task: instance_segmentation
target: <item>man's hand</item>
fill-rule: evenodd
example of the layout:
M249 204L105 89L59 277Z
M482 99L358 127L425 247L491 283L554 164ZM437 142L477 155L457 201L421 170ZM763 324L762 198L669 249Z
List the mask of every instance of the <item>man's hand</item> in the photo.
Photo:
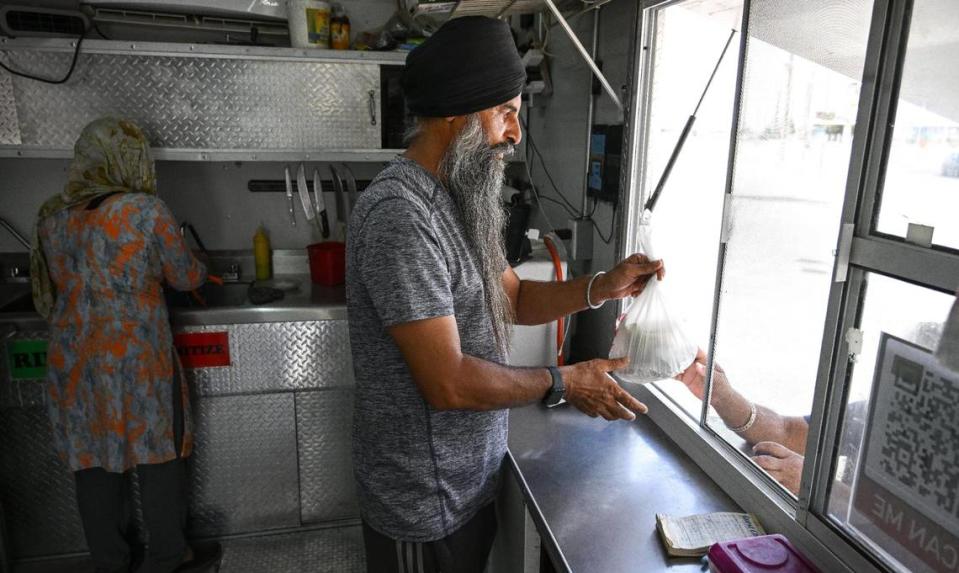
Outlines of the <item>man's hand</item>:
M643 403L637 400L613 380L607 373L625 367L628 363L627 357L609 360L596 359L561 368L566 389L565 399L582 412L592 417L601 416L607 420L635 420L635 413L644 414L649 410Z
M753 449L756 455L751 459L793 494L798 496L800 486L804 457L797 453L776 442L766 441L754 444Z
M597 278L591 292L593 303L609 300L621 299L627 296L639 296L654 273L660 281L665 277L665 268L662 260L650 261L645 255L633 254L605 274Z

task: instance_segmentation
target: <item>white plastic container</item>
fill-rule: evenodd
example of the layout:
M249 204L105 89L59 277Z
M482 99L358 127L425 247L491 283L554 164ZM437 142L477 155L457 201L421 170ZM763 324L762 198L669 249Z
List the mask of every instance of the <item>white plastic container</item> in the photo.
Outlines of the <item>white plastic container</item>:
M319 48L326 49L330 48L330 34L331 8L329 3L321 0L288 0L288 21L290 38L292 47L309 48Z

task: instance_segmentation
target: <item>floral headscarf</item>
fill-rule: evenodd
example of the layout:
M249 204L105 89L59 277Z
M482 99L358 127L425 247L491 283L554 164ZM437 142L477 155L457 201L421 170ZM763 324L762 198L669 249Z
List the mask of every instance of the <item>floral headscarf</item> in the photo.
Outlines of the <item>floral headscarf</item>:
M138 126L127 120L105 117L93 121L84 128L74 147L74 158L70 166L68 180L64 190L48 199L41 207L36 220L31 255L31 272L34 304L38 313L45 318L49 317L56 299L56 293L39 237L39 227L47 217L100 196L121 192L156 194L155 166L151 156L147 139Z

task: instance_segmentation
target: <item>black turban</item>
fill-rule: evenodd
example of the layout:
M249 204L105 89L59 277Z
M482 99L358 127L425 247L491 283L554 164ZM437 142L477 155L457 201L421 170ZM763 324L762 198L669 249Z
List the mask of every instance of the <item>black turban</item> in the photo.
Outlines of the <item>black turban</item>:
M425 117L445 117L465 115L502 104L521 94L526 81L525 69L515 46L509 25L504 21L481 16L471 16L451 20L408 55L402 81L408 108L413 115Z

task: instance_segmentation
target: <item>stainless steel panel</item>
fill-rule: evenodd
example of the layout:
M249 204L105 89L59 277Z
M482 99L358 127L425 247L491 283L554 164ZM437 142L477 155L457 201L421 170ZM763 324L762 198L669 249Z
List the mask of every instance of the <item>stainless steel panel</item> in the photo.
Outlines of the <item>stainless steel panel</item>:
M82 53L70 82L56 86L16 77L12 79L21 143L25 147L71 149L84 124L105 114L131 118L145 129L154 147L170 149L220 150L225 149L293 150L342 149L375 149L381 146L380 126L371 124L368 93L372 90L379 107L379 67L374 64L188 57L121 54ZM27 50L2 50L2 57L16 67L36 74L59 76L69 67L71 53ZM2 115L9 122L9 110Z
M361 526L351 525L340 527L300 532L222 540L224 552L220 573L365 573L366 568ZM88 558L67 558L54 560L23 563L14 567L13 573L94 573L94 567Z
M351 436L353 401L353 389L333 389L296 393L297 433L299 460L301 519L304 524L359 517L359 512L352 472L351 447Z
M191 488L191 532L196 535L220 535L299 526L299 506L294 401L292 393L268 395L240 396L201 399L196 402L196 447L190 466Z
M85 551L86 546L76 502L73 475L54 451L51 428L45 409L38 407L24 408L7 408L0 410L0 501L3 507L9 554L13 557L20 558Z
M12 81L12 75L3 72L0 76L0 144L4 144L17 145L21 143L19 124L17 117Z
M365 573L366 567L361 526L352 526L318 530L306 532L223 541L224 557L221 568L221 573L260 573L264 572L287 573L309 572L314 573Z
M347 321L343 320L220 325L182 328L178 332L207 332L224 331L229 333L232 364L228 367L202 368L188 371L200 394L207 396L287 390L297 390L342 387L350 387L354 385Z

